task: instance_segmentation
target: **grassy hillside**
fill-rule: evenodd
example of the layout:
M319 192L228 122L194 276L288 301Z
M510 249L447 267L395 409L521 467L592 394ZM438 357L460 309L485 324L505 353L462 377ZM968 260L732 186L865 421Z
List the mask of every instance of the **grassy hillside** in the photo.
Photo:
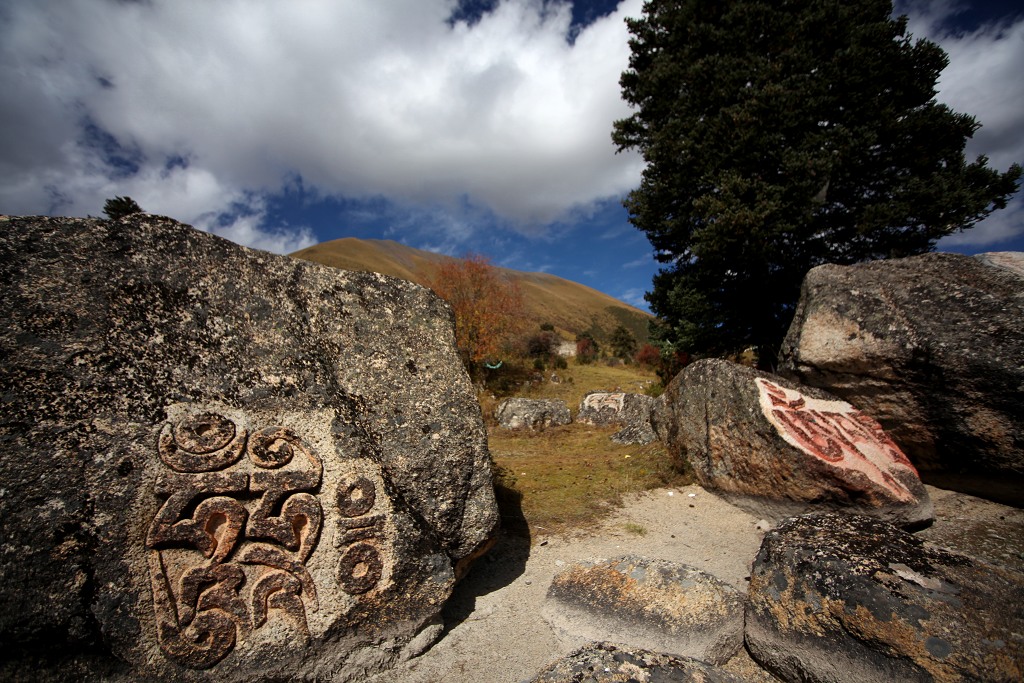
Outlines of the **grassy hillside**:
M527 323L534 328L545 322L551 322L568 340L585 331L589 331L600 341L605 340L620 323L631 331L640 344L647 340L648 314L589 287L545 273L529 273L507 269L499 269L507 278L518 283L524 295ZM315 245L294 253L294 257L348 270L377 272L427 285L441 263L451 259L445 256L411 248L390 240L364 240L353 238L344 238Z

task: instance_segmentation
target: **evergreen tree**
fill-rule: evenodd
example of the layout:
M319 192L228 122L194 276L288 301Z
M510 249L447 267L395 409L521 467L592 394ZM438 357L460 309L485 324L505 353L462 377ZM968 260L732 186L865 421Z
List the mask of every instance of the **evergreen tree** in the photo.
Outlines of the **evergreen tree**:
M103 210L104 214L111 220L116 220L131 214L143 212L143 210L132 198L125 196L116 196L115 198L106 200Z
M610 343L614 356L624 359L628 362L636 351L637 343L633 334L624 325L620 325L612 332Z
M625 201L632 223L647 234L665 268L656 275L648 301L663 323L661 341L692 352L722 354L757 345L762 362L772 359L791 319L803 275L815 265L905 256L931 251L940 237L968 228L999 207L1016 191L1022 168L1015 163L1005 174L988 168L984 156L967 164L963 148L980 124L934 100L935 84L948 59L940 47L926 40L911 40L904 17L893 19L889 0L722 1L648 0L642 18L627 20L632 37L630 67L619 79L624 99L636 109L632 116L615 122L612 137L619 150L638 149L647 161L641 184Z

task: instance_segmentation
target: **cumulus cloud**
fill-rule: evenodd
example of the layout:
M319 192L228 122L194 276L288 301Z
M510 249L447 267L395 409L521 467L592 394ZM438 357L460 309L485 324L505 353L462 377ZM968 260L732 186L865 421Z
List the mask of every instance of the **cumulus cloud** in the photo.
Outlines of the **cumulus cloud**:
M473 24L449 21L456 4L453 0L304 0L301 4L285 0L153 0L145 3L104 0L36 0L0 10L0 124L0 209L10 212L98 212L106 195L129 194L145 207L191 221L226 211L256 194L278 192L289 177L299 176L321 194L354 197L382 196L407 205L479 207L527 234L603 198L619 195L636 185L643 163L636 154L615 154L609 138L611 120L629 115L616 82L630 55L623 16L640 14L641 0L624 0L615 12L570 35L571 9L568 4L535 0L504 0ZM259 211L253 210L234 234L260 240Z

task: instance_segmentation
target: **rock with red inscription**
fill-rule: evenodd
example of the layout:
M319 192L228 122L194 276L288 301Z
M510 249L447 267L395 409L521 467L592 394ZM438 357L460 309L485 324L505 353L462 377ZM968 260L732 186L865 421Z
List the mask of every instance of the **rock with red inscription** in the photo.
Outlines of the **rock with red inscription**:
M781 350L780 373L826 390L855 405L879 421L918 469L924 482L1022 507L1024 498L1024 253L1002 253L968 256L938 253L846 266L825 265L811 270L806 276L794 320Z
M425 288L377 274L347 272L244 248L162 217L136 214L120 220L0 217L0 382L4 396L0 415L0 539L0 680L166 680L170 681L353 680L421 651L441 631L439 616L458 575L494 538L498 520L483 422L472 386L455 350L451 309Z
M813 510L842 509L862 512L909 527L925 526L933 519L933 507L914 467L875 421L852 406L820 390L807 387L724 360L702 360L687 367L669 384L664 395L666 444L673 455L691 465L700 484L758 515L776 519Z
M724 670L695 659L673 656L641 649L619 647L606 643L594 643L580 648L551 664L533 678L529 683L568 683L578 681L593 683L655 682L660 683L742 683L742 679Z
M930 545L888 523L860 515L825 513L788 519L766 535L752 568L746 615L745 638L752 657L784 680L830 682L941 682L986 681L1008 683L1024 680L1024 575Z
M665 561L629 556L610 560L576 563L555 576L548 591L542 614L566 643L577 645L587 641L609 641L650 650L699 659L714 664L723 664L739 651L743 638L743 596L735 588L693 567Z

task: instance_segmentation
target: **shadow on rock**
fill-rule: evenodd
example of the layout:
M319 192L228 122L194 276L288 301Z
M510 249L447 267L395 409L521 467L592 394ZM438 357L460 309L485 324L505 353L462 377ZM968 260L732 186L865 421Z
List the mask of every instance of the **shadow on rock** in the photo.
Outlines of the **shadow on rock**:
M443 611L445 635L470 617L475 610L477 598L488 594L507 586L524 573L531 548L531 539L529 527L522 510L522 493L498 483L496 487L496 495L501 515L502 525L495 545L488 553L475 562L463 579L457 584Z

